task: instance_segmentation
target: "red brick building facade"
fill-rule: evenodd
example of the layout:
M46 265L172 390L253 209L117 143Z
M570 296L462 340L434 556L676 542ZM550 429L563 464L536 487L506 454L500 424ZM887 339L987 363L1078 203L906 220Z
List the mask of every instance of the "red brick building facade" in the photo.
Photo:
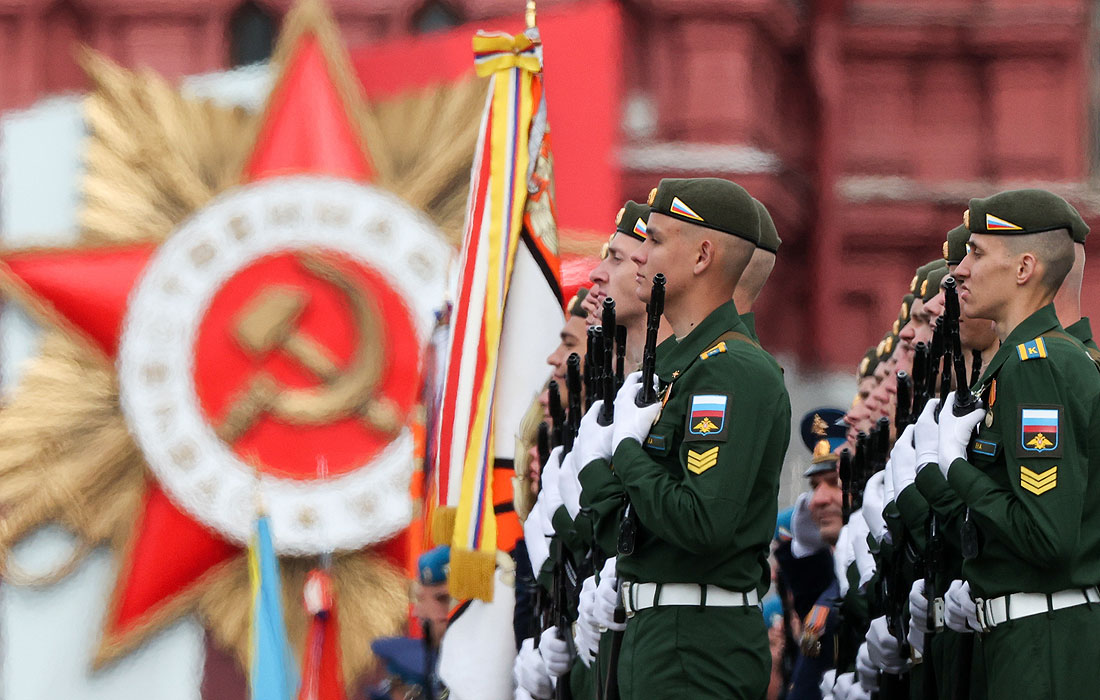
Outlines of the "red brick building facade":
M967 197L1026 182L1039 182L1071 198L1091 221L1099 221L1100 197L1093 187L1095 127L1095 40L1091 5L1081 0L815 0L636 0L624 3L622 141L616 154L623 197L643 197L662 174L716 174L741 181L773 211L784 243L779 264L760 308L764 343L819 367L846 368L890 325L914 266L936 256L943 233L958 223ZM0 0L0 110L26 106L43 95L86 87L72 47L83 42L130 67L147 66L170 77L220 70L262 54L290 0ZM521 11L522 0L330 0L351 47ZM1085 312L1100 312L1100 270L1086 275ZM570 3L541 0L540 7L563 7Z

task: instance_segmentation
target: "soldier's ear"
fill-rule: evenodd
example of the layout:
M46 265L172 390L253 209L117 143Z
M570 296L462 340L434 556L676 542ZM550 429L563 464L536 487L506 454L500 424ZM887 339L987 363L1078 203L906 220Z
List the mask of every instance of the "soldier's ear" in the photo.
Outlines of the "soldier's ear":
M1018 256L1016 263L1016 282L1019 287L1033 280L1039 281L1038 260L1034 253L1030 252L1025 252Z
M696 246L695 253L696 258L693 268L693 273L697 275L701 274L713 264L715 259L716 247L713 241L708 237L703 237Z

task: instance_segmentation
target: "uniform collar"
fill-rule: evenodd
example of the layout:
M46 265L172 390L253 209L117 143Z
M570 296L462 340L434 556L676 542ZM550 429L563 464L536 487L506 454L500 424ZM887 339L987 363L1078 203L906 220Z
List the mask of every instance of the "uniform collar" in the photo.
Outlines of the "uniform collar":
M1054 308L1053 304L1049 304L1036 311L1015 327L1006 337L983 373L979 386L984 386L989 379L997 372L1007 359L1016 355L1016 346L1031 340L1059 327L1059 323Z
M1064 328L1066 333L1080 340L1082 343L1086 343L1094 338L1091 328L1089 317L1082 317L1076 322Z
M755 326L755 317L754 312L749 312L739 315L746 328L746 334L755 341L759 342Z
M672 374L683 371L693 360L710 347L717 338L728 331L735 331L747 335L747 329L736 309L734 302L730 300L714 310L683 339L670 346L666 360L660 363L661 380L670 381Z

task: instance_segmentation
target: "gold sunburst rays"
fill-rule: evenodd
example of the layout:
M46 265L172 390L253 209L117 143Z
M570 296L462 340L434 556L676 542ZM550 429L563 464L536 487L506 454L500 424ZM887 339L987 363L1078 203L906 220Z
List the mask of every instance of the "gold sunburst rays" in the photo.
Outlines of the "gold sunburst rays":
M236 184L258 117L238 108L225 108L208 101L187 98L154 72L129 72L101 55L86 51L83 62L96 87L84 105L88 133L80 226L80 243L94 245L163 240L178 225L223 190ZM461 236L470 169L485 92L485 81L471 76L455 83L425 87L415 92L375 103L368 114L359 116L361 129L377 134L377 141L370 144L372 157L380 165L378 184L402 197L415 208L423 211L456 246Z

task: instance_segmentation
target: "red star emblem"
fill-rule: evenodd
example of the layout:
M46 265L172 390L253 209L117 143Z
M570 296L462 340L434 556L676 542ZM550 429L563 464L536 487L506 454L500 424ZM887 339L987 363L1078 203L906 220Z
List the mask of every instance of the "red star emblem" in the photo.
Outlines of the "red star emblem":
M339 47L334 45L335 29L316 4L307 4L297 9L297 22L288 16L289 31L281 38L276 61L281 68L237 184L243 185L292 174L311 174L369 183L376 175L355 111L358 87ZM188 611L201 584L221 577L239 557L242 548L218 535L177 506L154 478L148 478L139 513L135 516L105 625L97 663L112 659L138 645L148 633ZM159 248L145 243L88 249L19 252L5 255L0 263L0 279L9 295L17 296L39 319L67 330L108 367L118 359L121 334L131 292ZM373 548L404 566L404 543L401 535ZM405 412L410 409L415 388L383 387ZM201 397L216 414L228 400L224 394ZM282 274L269 266L265 274ZM384 314L389 322L391 308Z

